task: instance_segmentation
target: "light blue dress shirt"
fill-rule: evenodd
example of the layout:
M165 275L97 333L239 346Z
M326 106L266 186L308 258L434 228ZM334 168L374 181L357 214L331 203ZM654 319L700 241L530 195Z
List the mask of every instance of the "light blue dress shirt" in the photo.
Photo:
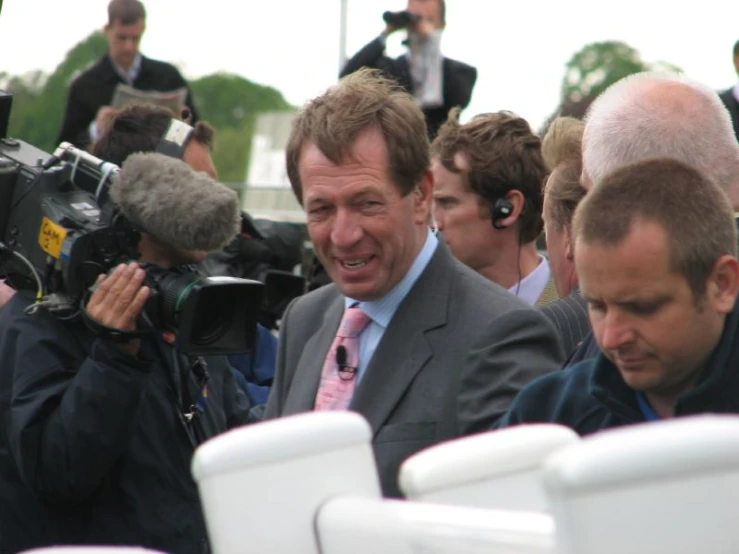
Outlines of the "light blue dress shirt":
M365 302L361 302L345 296L345 309L357 304L371 320L360 336L359 355L360 362L357 371L357 383L361 380L368 364L372 357L385 331L401 303L429 263L438 245L438 240L433 233L429 231L424 245L406 274L401 281L380 299Z

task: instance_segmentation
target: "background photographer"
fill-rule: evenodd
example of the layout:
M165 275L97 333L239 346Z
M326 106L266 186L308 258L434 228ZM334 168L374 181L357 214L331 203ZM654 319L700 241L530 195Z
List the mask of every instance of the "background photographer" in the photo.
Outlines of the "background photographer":
M109 275L100 277L84 309L92 325L86 324L81 313L60 317L43 308L27 315L30 297L22 291L14 296L0 313L0 495L0 550L3 554L51 544L96 544L139 545L168 552L199 553L208 552L207 536L196 487L190 475L191 455L198 444L229 428L246 423L250 403L235 384L225 356L186 356L178 350L174 333L165 331L146 301L154 293L144 282L150 269L178 271L180 265L201 261L208 249L221 247L233 237L238 227L238 201L234 192L201 173L192 171L183 161L158 154L138 154L128 157L109 191L127 221L140 229L139 263L120 264ZM195 139L186 144L184 158L193 166L208 165L209 152ZM183 219L184 235L205 234L220 246L191 246L174 231ZM117 342L109 331L131 332L145 327L153 333ZM181 212L182 200L196 201L200 209L189 214ZM121 147L121 142L103 137L98 149ZM141 322L144 311L150 321Z
M441 36L446 23L446 6L444 0L409 0L407 12L385 12L386 27L379 36L365 46L348 61L340 74L341 78L363 67L380 69L411 93L424 114L430 139L434 138L439 128L446 119L451 108L458 107L463 109L468 106L477 77L477 69L462 62L444 57L441 52ZM404 43L409 47L406 54L394 59L385 55L386 40L389 35L401 29L407 29L408 37Z

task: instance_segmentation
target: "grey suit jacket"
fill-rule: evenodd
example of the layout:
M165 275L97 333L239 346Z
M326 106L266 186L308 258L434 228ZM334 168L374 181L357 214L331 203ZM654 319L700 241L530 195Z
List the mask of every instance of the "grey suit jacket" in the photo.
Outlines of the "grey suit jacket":
M364 416L372 426L374 450L384 495L399 496L397 473L401 462L413 453L443 440L488 429L507 409L517 392L532 379L559 368L565 355L553 325L542 314L502 288L488 281L453 258L444 244L440 242L433 258L397 310L356 388L350 407ZM297 299L287 308L282 321L276 373L265 417L271 418L313 410L323 362L344 311L344 297L332 283Z

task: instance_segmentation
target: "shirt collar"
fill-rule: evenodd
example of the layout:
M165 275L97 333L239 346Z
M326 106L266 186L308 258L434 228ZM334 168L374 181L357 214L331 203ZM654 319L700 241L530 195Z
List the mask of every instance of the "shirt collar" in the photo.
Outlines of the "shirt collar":
M134 60L130 68L127 71L123 70L111 57L111 64L116 72L127 84L132 85L140 74L142 62L142 57L139 52Z
M551 276L547 258L539 255L539 262L535 269L531 272L518 283L507 290L531 305L535 304L545 287Z
M381 298L374 300L362 302L345 296L345 307L348 308L354 305L358 304L365 313L376 323L386 328L399 306L422 273L435 253L438 243L436 236L429 230L424 244L410 268L401 281Z

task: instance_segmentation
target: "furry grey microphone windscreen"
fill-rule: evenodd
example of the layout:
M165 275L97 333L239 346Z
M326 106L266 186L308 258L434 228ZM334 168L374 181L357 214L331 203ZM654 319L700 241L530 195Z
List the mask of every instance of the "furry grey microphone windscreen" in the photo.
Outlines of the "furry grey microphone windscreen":
M240 208L237 194L205 173L194 171L182 160L157 153L137 153L129 156L123 163L117 177L111 184L110 195L123 214L130 222L169 245L186 250L200 250L211 251L220 250L233 239L240 229Z

